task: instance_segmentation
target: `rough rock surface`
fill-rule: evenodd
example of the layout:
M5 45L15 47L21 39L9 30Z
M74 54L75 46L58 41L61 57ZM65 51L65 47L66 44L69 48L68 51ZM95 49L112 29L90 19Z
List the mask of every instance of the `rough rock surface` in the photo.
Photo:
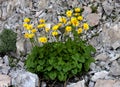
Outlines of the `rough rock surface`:
M38 78L35 75L28 72L18 71L22 68L24 68L24 61L26 57L22 57L21 55L25 55L25 54L30 52L31 46L31 44L26 44L26 43L23 38L23 34L24 34L22 25L23 21L24 18L27 17L32 18L34 23L36 23L38 19L43 18L44 18L49 21L48 22L48 27L50 27L52 23L56 23L58 20L57 14L59 14L65 10L70 8L79 6L84 8L83 15L84 19L85 17L91 26L95 26L94 29L88 31L88 32L85 37L85 38L90 39L89 42L91 44L96 48L97 52L95 55L96 61L96 62L91 64L90 71L84 78L84 80L87 85L87 87L115 87L119 87L119 82L120 68L119 70L120 64L120 26L120 1L118 0L0 0L0 32L5 28L11 29L18 34L17 42L16 47L17 45L17 54L16 58L9 58L7 55L3 57L1 55L0 60L0 72L1 74L10 75L12 78L12 84L21 87L26 87L21 85L23 85L30 84L26 82L30 81L32 83L30 87L34 87L35 86L35 82L38 82ZM46 82L41 82L44 83L43 87L47 86ZM77 86L77 85L82 84L78 82L78 83L73 84ZM92 37L93 35L97 37ZM98 76L100 75L104 77L102 77ZM95 13L92 12L95 11ZM93 7L95 8L90 8ZM27 79L30 78L29 80ZM113 83L114 85L111 84Z
M7 75L0 74L0 87L7 87L11 85L11 78Z
M17 70L15 71L11 71L9 75L12 77L12 85L15 85L17 87L39 87L39 79L37 75L35 74L29 73L31 72L27 72L24 70Z

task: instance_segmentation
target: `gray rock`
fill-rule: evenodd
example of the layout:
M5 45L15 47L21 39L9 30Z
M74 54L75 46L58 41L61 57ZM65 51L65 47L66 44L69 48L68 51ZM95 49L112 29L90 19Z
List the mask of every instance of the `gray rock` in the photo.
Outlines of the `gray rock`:
M3 60L1 56L0 59L0 65L3 64Z
M96 64L95 63L91 63L90 68L90 70L91 68L94 72L96 68Z
M23 68L24 67L24 63L20 61L19 61L17 65L18 65Z
M27 72L24 70L18 70L14 71L15 70L11 71L10 75L12 78L12 85L14 85L16 87L39 87L39 79L37 75L29 72Z
M19 56L23 54L24 56L26 54L25 43L25 39L22 38L18 40L17 41L16 43L17 53Z
M102 33L101 38L104 46L110 46L111 48L111 45L115 42L120 40L120 36L118 35L120 35L120 31L119 26L120 24L116 24L112 26L108 26L111 28L108 28L105 26L104 25Z
M95 87L114 87L112 85L116 82L113 80L97 80L96 85L95 83Z
M106 61L108 57L105 53L102 53L98 55L95 57L95 60L99 60Z
M94 73L96 74L92 76L91 80L93 81L97 81L99 79L103 79L110 73L106 71L101 71L96 73Z
M110 69L110 74L117 76L120 75L120 65L116 62L118 61L113 61L113 62Z
M91 81L90 80L89 85L88 87L94 87L94 85L95 83Z
M118 49L116 48L120 47L120 41L116 41L116 42L112 44L113 49Z
M41 85L41 87L46 87L47 83L46 85L46 82L42 82Z
M112 3L109 3L107 0L102 3L104 10L107 15L110 15L112 12L114 7Z
M86 19L87 21L90 26L93 26L98 25L100 18L100 16L99 15L95 13L92 13L88 15L87 14ZM92 20L91 21L91 19L92 19Z
M119 59L117 58L120 58L120 54L119 53L117 54L113 57L109 60L112 61Z
M7 66L3 64L2 67L1 72L2 70L2 73L7 75L9 73L10 67L11 66Z
M84 18L85 17L86 19L86 16L90 14L92 11L90 7L88 6L89 7L84 6L84 8L83 6L84 10L82 14Z
M83 80L81 81L79 81L79 82L68 85L66 86L69 87L85 87L85 81Z
M7 75L0 74L0 87L7 87L11 85L11 78Z
M5 65L9 65L9 60L7 55L6 54L3 58L4 63Z

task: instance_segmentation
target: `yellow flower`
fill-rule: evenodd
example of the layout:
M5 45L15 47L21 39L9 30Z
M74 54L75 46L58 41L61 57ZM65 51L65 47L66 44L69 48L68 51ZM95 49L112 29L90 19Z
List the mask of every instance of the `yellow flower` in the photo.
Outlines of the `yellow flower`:
M29 38L33 38L34 36L33 32L32 34L31 32L28 36Z
M89 29L89 25L86 23L84 23L83 26L84 29L87 30Z
M39 22L41 23L45 23L45 20L44 19L40 19Z
M52 28L52 30L58 30L59 26L58 25L54 25Z
M29 33L25 33L24 36L24 38L29 38Z
M75 12L78 12L76 13L80 12L80 8L75 8L75 10L74 8Z
M78 28L77 32L78 34L82 33L82 28Z
M83 18L82 16L78 16L77 18L80 22L81 20L82 22Z
M45 24L40 24L36 27L39 28L44 28L45 26Z
M57 36L58 34L58 32L57 31L53 31L52 34L52 36Z
M33 25L31 24L27 24L29 25L25 28L28 30L32 29L33 27Z
M76 17L72 17L74 18L71 18L71 22L73 26L79 26L79 22Z
M36 33L38 31L36 29L32 29L31 31L32 33Z
M45 31L48 32L49 32L50 28L45 28Z
M66 24L67 20L65 17L61 17L60 20L60 22Z
M70 25L71 25L71 21L68 21L67 24Z
M31 21L30 20L29 18L25 18L24 21L25 22L27 23Z
M40 37L39 36L38 41L42 43L46 43L47 42L47 38L45 37Z
M60 27L62 26L62 23L60 23L56 24Z
M33 38L34 36L34 34L32 33L25 33L24 36L26 38Z
M79 13L76 13L73 15L78 16L79 16Z
M24 23L23 26L25 28L27 28L28 24L26 23Z
M72 28L71 26L66 26L65 30L67 31L65 32L69 32L73 29Z
M72 16L72 12L73 11L70 10L66 11L66 15L67 17L71 17Z

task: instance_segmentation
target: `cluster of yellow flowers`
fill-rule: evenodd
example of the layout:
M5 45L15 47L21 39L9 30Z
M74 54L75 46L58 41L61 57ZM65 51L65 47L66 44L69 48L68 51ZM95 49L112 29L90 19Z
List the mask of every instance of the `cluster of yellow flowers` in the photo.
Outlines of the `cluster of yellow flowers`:
M25 38L31 38L29 39L34 38L35 34L38 30L37 29L45 28L45 30L47 33L50 29L46 27L45 26L45 20L44 19L40 19L39 22L39 23L36 28L32 26L34 25L30 24L30 19L28 18L26 18L25 17L23 26L27 31L24 35ZM39 42L46 43L47 42L47 38L45 37L39 37L38 40Z
M58 32L61 27L65 29L65 33L68 33L74 30L77 31L78 34L80 34L84 31L82 30L87 30L89 29L89 25L86 23L82 21L84 20L81 14L81 9L79 8L75 8L72 10L67 10L65 15L67 16L61 16L61 18L60 18L58 23L56 25L52 26L51 33L48 31L50 31L50 28L46 27L46 23L44 22L47 22L43 19L40 19L38 25L35 27L34 28L32 24L30 24L30 20L29 18L25 18L24 21L23 27L27 30L27 33L24 34L24 37L27 38L34 38L35 34L38 30L38 29L42 29L41 28L47 33L49 32L50 34L55 37L58 36L59 33ZM47 37L43 36L41 37L40 38L39 36L38 41L42 43L46 43L47 41Z

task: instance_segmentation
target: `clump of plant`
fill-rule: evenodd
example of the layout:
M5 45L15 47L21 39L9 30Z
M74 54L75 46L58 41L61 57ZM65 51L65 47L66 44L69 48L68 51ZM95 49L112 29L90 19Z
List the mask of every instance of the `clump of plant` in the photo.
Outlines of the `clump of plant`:
M65 81L69 78L81 73L81 74L89 70L89 67L92 62L94 62L94 57L93 59L91 53L94 53L95 51L94 47L93 47L89 44L83 39L83 35L86 34L86 33L89 28L89 26L85 20L81 15L81 9L77 7L71 10L68 10L66 11L64 16L62 16L59 18L59 22L51 27L48 27L47 25L47 21L43 19L40 19L38 23L39 24L32 24L31 20L29 18L25 18L24 20L24 24L23 25L26 31L26 32L24 35L25 38L30 39L31 42L33 46L33 48L31 52L27 57L26 64L27 70L32 71L30 72L36 73L42 75L46 79L54 80Z
M6 53L11 51L15 51L16 49L16 42L17 34L16 33L9 29L5 29L1 32L0 37L0 53Z

